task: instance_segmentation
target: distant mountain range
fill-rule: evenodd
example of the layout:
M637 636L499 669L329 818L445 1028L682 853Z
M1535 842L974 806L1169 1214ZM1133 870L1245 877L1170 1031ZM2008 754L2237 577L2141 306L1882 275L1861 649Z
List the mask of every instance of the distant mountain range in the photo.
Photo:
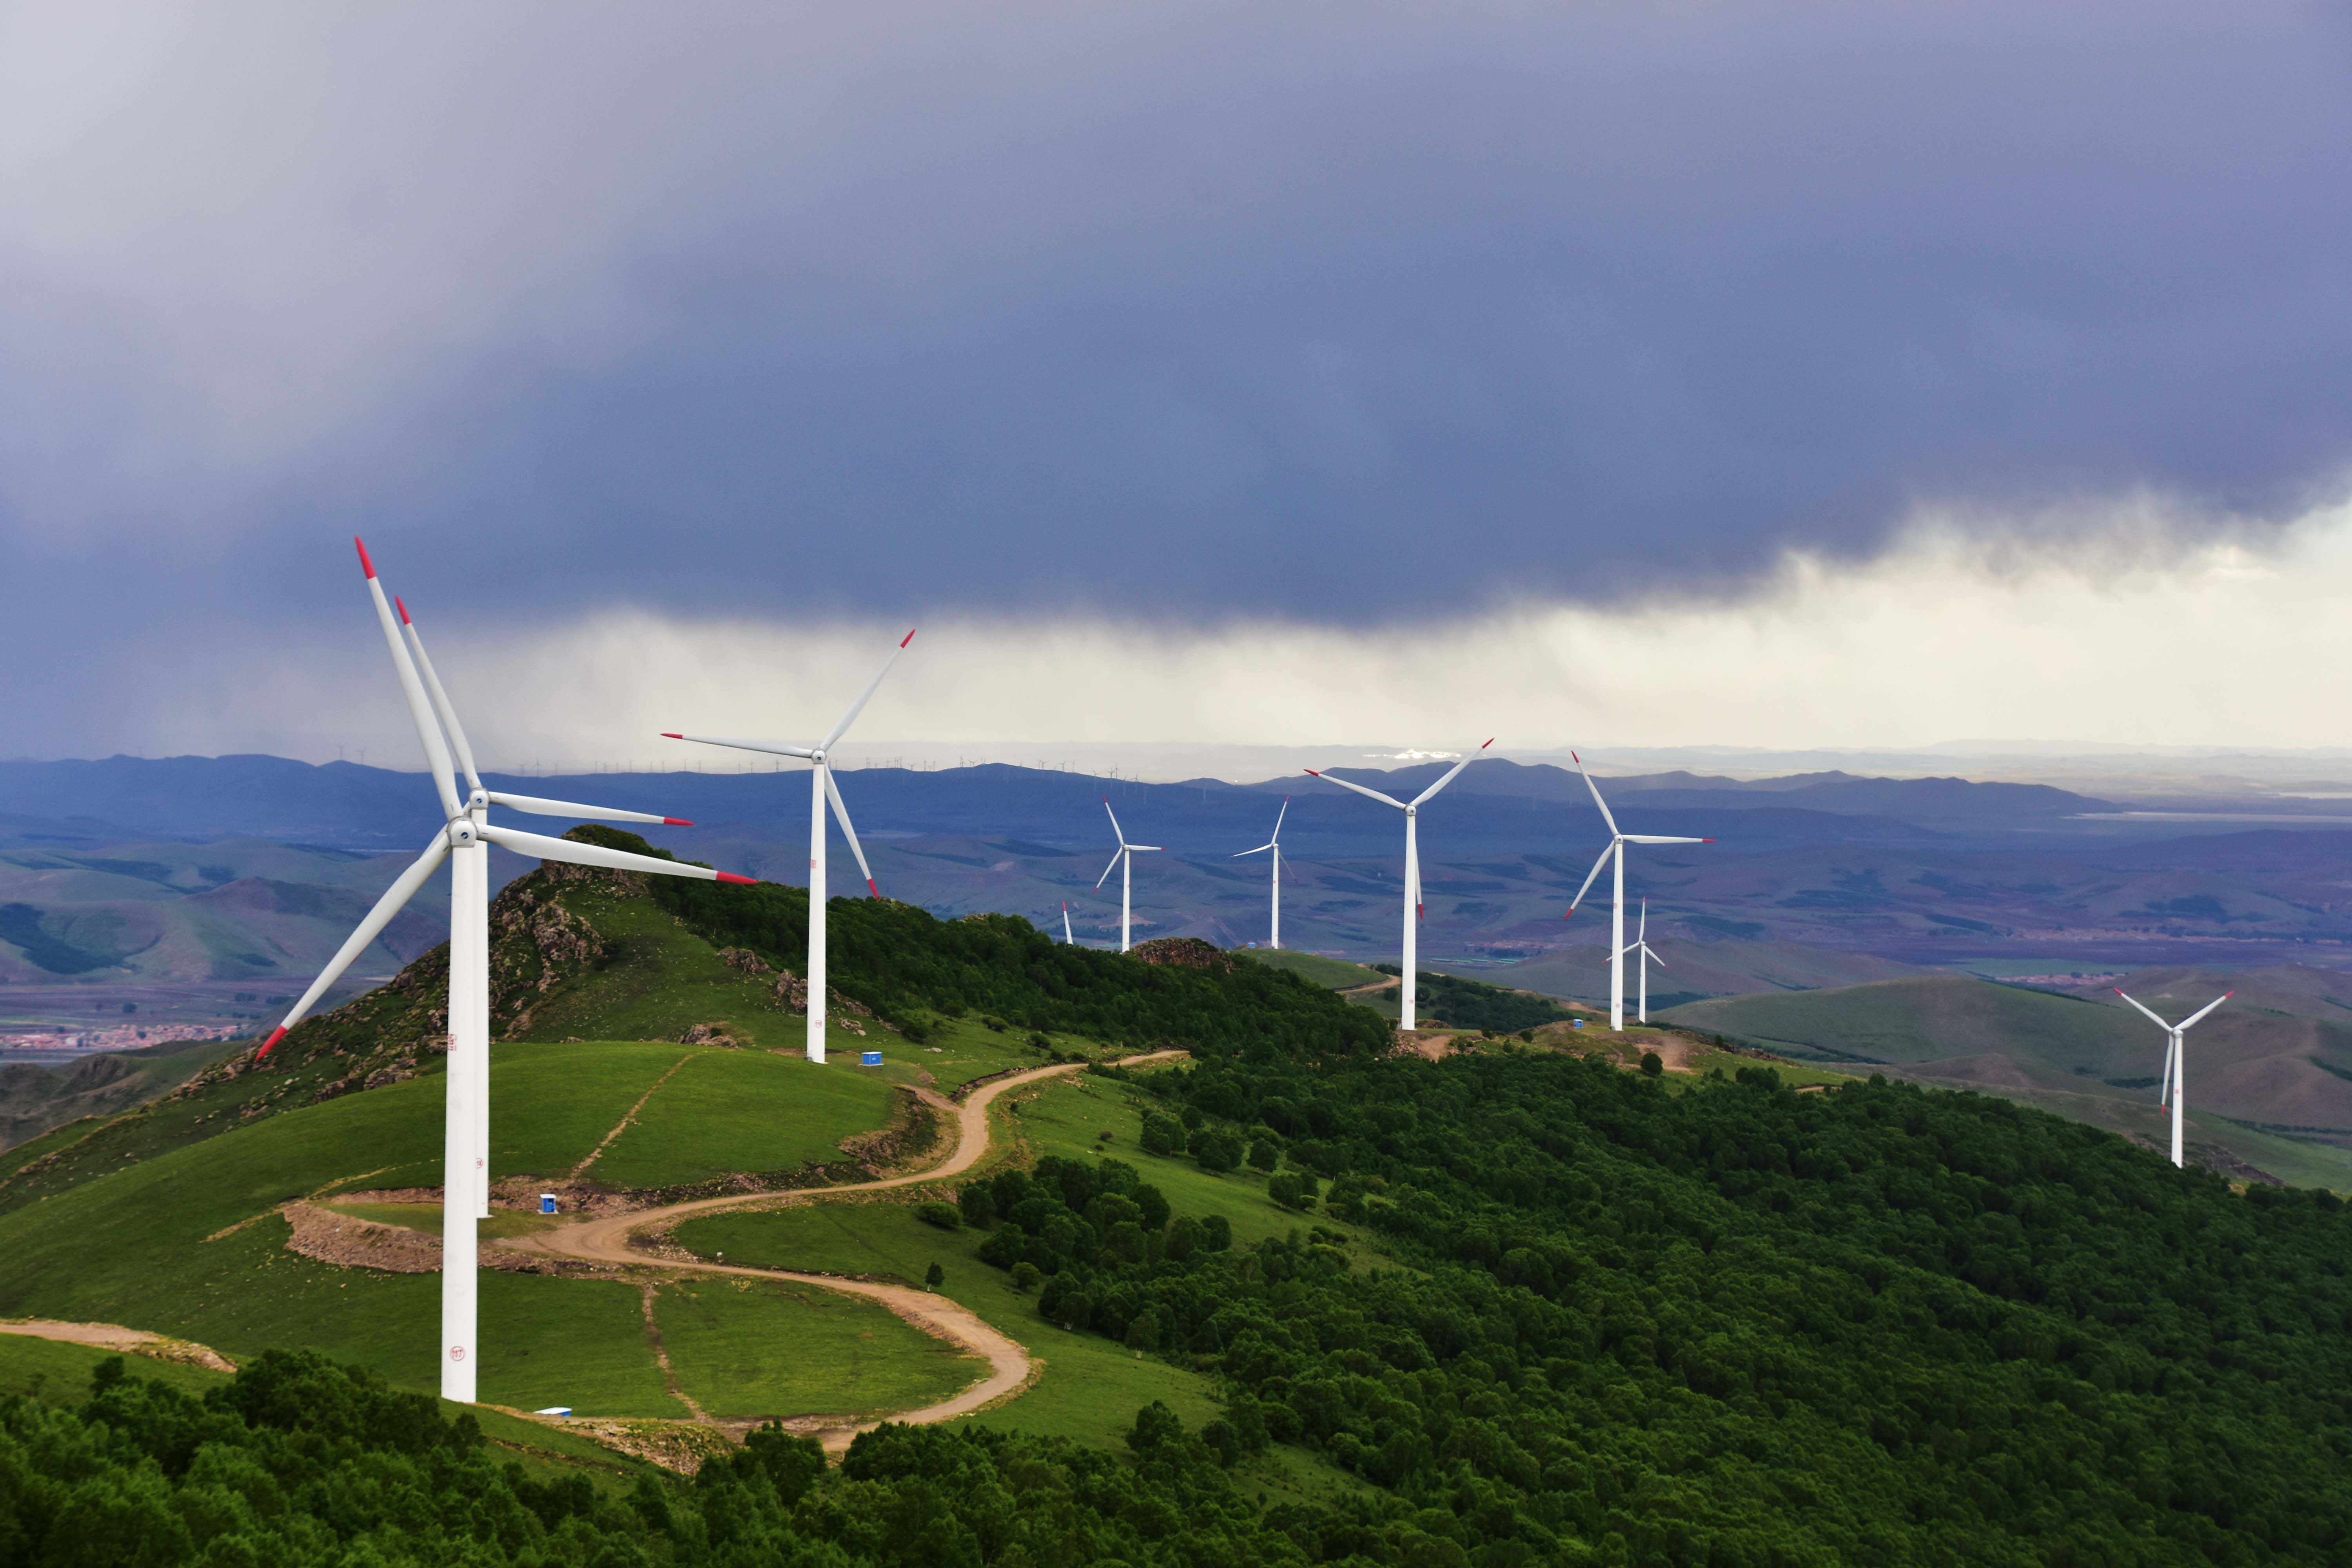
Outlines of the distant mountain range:
M2183 833L2237 826L2137 818L2100 799L2042 785L1815 773L1748 782L1678 772L1602 781L1627 830L1711 837L1715 844L1635 850L1628 890L1652 901L1652 939L1673 967L1656 981L1661 998L1837 984L1958 963L2007 958L2061 971L2185 963L2352 960L2352 834L2333 826ZM438 807L424 776L353 764L238 756L0 763L0 981L15 988L198 984L275 993L307 976L437 825ZM1368 959L1396 955L1402 902L1402 829L1395 814L1312 777L1151 784L992 763L938 772L866 768L841 778L882 890L944 914L1004 910L1057 931L1065 901L1082 942L1116 941L1117 888L1092 890L1112 847L1101 798L1112 796L1131 836L1170 847L1137 865L1138 935L1197 935L1229 947L1265 937L1266 859L1232 857L1263 841L1286 795L1284 927L1287 945ZM1571 921L1561 917L1605 838L1583 781L1571 770L1490 759L1474 764L1422 813L1425 958L1467 967L1557 956L1560 994L1591 996L1604 979L1605 889ZM494 777L493 787L692 817L697 826L651 833L662 846L730 869L792 882L803 877L807 781L796 771ZM428 893L362 967L384 974L444 928ZM1334 772L1409 799L1450 764ZM836 837L835 894L856 890L855 868ZM528 868L499 851L493 863L500 882ZM232 990L197 1007L207 1017L232 1007Z

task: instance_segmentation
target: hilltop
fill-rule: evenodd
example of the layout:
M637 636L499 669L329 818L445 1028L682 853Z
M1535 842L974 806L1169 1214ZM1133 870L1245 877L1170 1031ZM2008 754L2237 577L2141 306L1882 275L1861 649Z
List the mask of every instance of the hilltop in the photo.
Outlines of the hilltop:
M804 895L551 868L515 880L493 904L495 1217L485 1229L483 1391L500 1406L571 1405L601 1439L707 1475L688 1490L637 1471L626 1509L501 1486L539 1522L511 1538L612 1541L654 1563L712 1563L710 1529L784 1554L827 1542L856 1561L893 1561L855 1521L919 1513L926 1541L988 1539L1131 1561L2041 1561L2189 1540L2208 1558L2328 1563L2352 1545L2352 1496L2338 1474L2352 1402L2352 1229L2332 1194L2231 1185L2103 1132L1990 1098L1854 1076L1801 1086L1735 1056L1653 1076L1558 1023L1460 1041L1438 1060L1392 1054L1388 1024L1334 989L1359 973L1303 959L1260 962L1177 941L1128 957L1063 946L1010 916L950 920L871 899L835 903L835 1022L881 1047L883 1068L801 1060L794 971ZM436 949L383 989L294 1030L267 1065L235 1057L137 1111L67 1127L0 1160L0 1311L130 1325L215 1348L248 1367L218 1400L265 1450L273 1379L333 1388L259 1352L303 1347L415 1387L431 1376L439 1088L446 953ZM1002 1342L1042 1371L977 1415L858 1436L837 1478L795 1433L940 1409L992 1371L965 1349ZM2018 1028L1959 991L1941 1004L1956 1032ZM2084 1000L1986 985L2020 1006L2107 1017ZM141 1431L206 1420L145 1392ZM1549 1005L1465 981L1456 1007ZM1063 1500L1043 1513L987 1500L1050 1484ZM500 1426L539 1465L583 1464ZM1891 1026L1870 1037L1884 1055L1927 1050ZM2201 1481L2224 1450L2237 1481L2220 1492ZM163 1485L199 1484L167 1451Z
M1677 1026L1729 1037L1780 1054L2000 1094L2168 1147L2168 1124L2156 1104L2165 1037L2103 985L2063 993L1943 973L1789 994L1739 996L1687 1003L1662 1015ZM2334 997L2347 988L2336 973L2282 965L2234 974L2194 970L2153 971L2118 977L2117 983L2165 1016L2180 1017L2235 987L2238 994L2190 1036L2187 1102L2190 1154L2231 1173L2336 1186L2352 1184L2352 1009Z

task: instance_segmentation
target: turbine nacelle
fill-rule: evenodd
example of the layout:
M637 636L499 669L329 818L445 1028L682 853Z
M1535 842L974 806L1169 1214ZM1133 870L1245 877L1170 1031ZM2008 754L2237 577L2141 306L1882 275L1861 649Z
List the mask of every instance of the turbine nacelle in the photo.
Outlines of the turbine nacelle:
M1493 737L1462 757L1452 768L1409 803L1379 791L1314 769L1304 770L1310 775L1402 811L1406 822L1405 905L1400 1006L1401 1027L1415 1027L1417 923L1424 912L1421 896L1417 846L1417 809L1433 797L1493 743Z

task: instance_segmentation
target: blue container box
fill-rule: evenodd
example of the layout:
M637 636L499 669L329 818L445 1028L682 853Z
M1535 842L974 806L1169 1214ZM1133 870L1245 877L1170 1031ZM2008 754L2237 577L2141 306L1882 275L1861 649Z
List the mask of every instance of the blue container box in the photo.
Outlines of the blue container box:
M878 1050L866 1050L862 1053L861 1065L874 1067L882 1065L882 1053Z
M541 1196L540 1212L543 1214L553 1214L557 1212L557 1196L551 1194L542 1194Z

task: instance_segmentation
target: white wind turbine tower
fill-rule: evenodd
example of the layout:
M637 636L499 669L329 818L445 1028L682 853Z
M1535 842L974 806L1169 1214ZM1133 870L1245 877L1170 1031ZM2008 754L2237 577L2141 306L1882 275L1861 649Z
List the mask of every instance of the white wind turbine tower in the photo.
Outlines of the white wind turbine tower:
M1398 808L1405 813L1405 875L1400 1006L1402 1030L1416 1029L1417 925L1423 910L1417 852L1417 816L1419 808L1444 789L1459 773L1494 742L1491 737L1408 804L1380 792L1311 769L1305 772L1367 797Z
M2187 1031L2235 993L2226 993L2177 1025L2168 1024L2146 1006L2116 987L2116 994L2168 1033L2168 1046L2159 1105L2169 1100L2171 1113L2171 1158L2177 1168L2184 1164L2183 1137L2184 1133L2183 1037Z
M445 1159L440 1376L441 1397L462 1403L475 1402L478 1362L477 1221L488 1212L488 850L492 844L538 859L736 883L755 880L707 868L499 827L486 820L492 804L540 816L682 825L684 820L488 791L482 786L465 735L403 606L399 626L362 543L355 540L371 595L445 814L445 823L416 861L386 891L257 1053L257 1063L270 1053L447 859L451 862L451 931L447 1002L448 1053L445 1079ZM453 775L453 743L469 791L461 802Z
M1104 802L1118 842L1118 848L1095 887L1097 891L1113 868L1122 868L1122 890L1121 953L1129 951L1130 942L1132 853L1160 851L1161 847L1129 844L1124 838L1123 832L1106 796Z
M1655 962L1663 968L1666 967L1663 959L1646 945L1646 899L1642 901L1637 935L1633 952L1638 963L1638 989L1637 1021L1646 1024L1646 968L1649 962ZM1620 962L1620 954L1612 953L1605 963L1612 965Z
M1068 915L1066 900L1062 900L1062 914L1065 930L1066 945L1075 945Z
M801 747L665 731L664 737L809 761L813 768L810 822L806 1058L820 1065L826 1061L826 1021L830 997L826 977L826 901L828 895L825 814L828 800L874 899L880 895L833 776L831 751L854 723L915 635L911 628L866 689L827 735L813 746Z
M1624 893L1624 846L1629 844L1648 845L1713 843L1713 839L1681 837L1626 835L1620 830L1601 796L1575 752L1570 753L1588 786L1612 837L1563 919L1572 915L1604 865L1614 859L1614 872L1611 951L1612 955L1623 952L1622 907ZM1622 1030L1623 975L1624 965L1612 960L1611 1025L1612 1031Z
M1271 852L1272 890L1272 920L1270 946L1278 951L1280 947L1279 904L1281 854L1278 844L1279 830L1286 812L1288 796L1286 796L1268 844L1238 853L1232 858L1242 858L1262 852Z

